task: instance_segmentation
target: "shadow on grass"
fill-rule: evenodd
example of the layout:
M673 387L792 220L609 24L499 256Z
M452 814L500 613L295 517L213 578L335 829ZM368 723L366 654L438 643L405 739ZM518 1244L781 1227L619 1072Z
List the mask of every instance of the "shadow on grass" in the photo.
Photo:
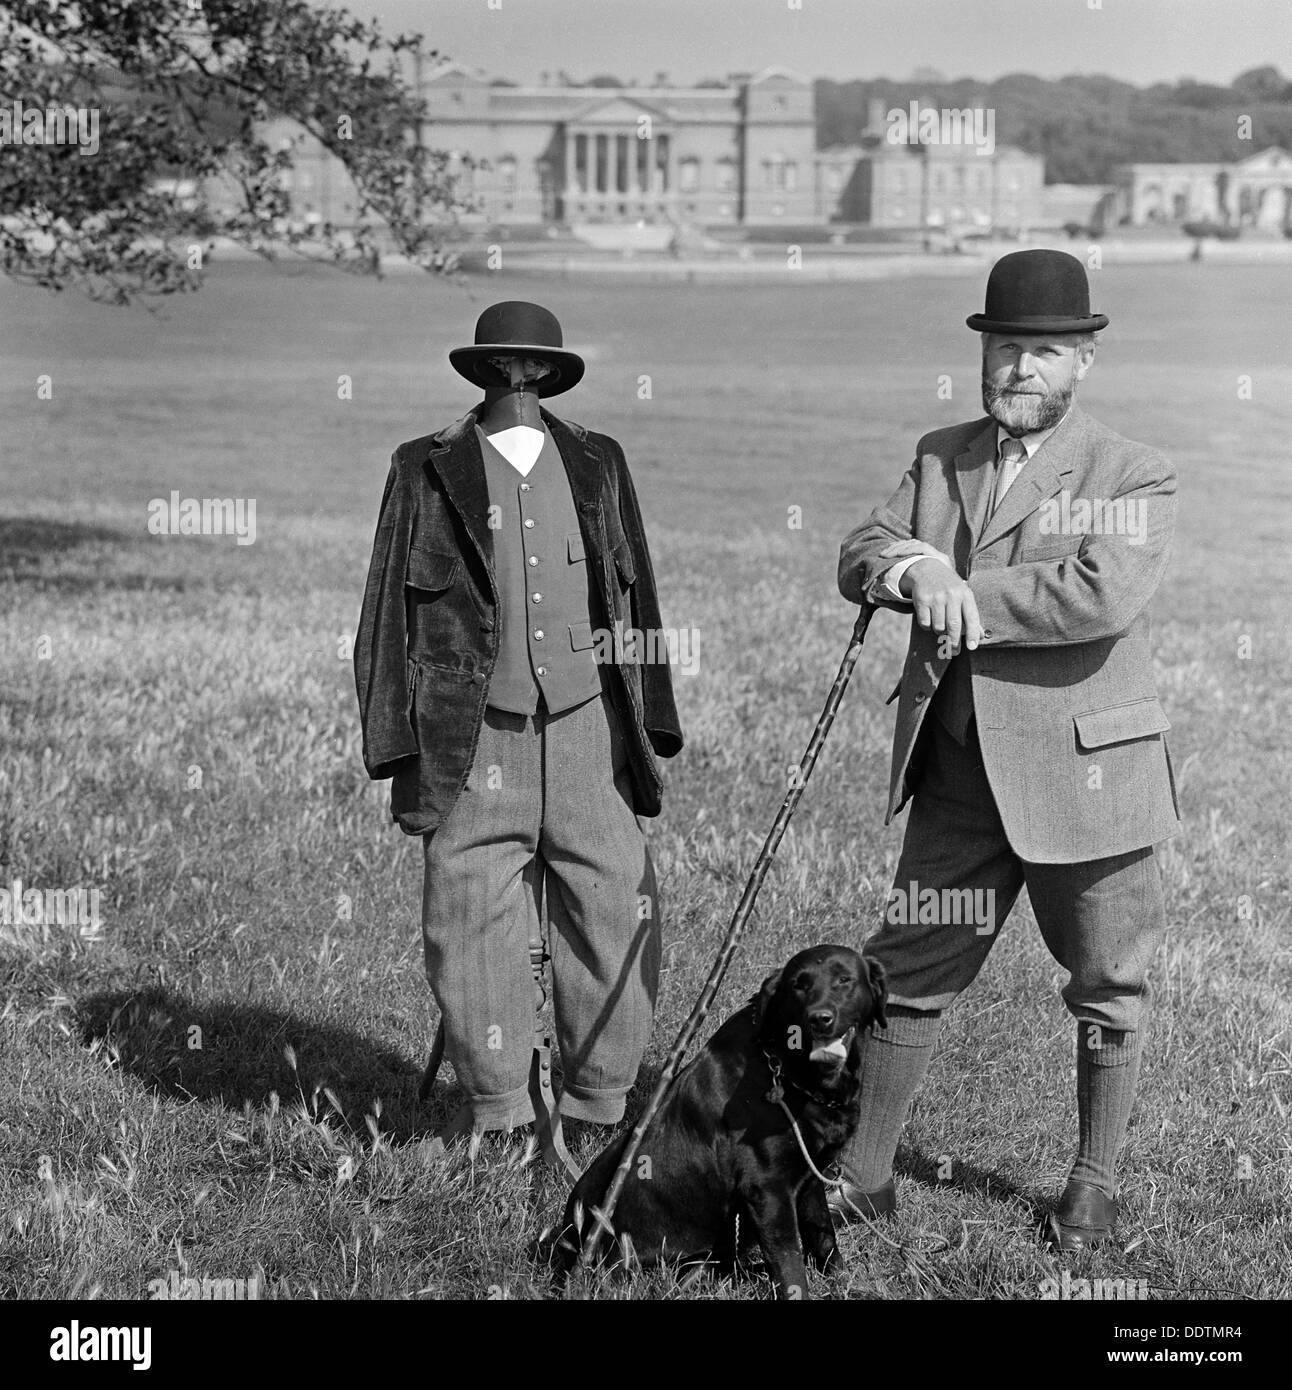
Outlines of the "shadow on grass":
M180 577L132 573L116 574L104 573L103 560L106 549L135 546L148 537L144 535L94 524L34 517L0 518L0 581L29 584L58 592L77 592L89 589L184 591L188 581ZM76 551L88 552L76 558L76 567L63 567Z
M417 1094L424 1059L410 1058L351 1029L305 1020L291 1013L258 1005L229 1002L198 1002L156 987L140 991L117 991L88 995L79 1002L78 1013L84 1044L112 1045L120 1068L160 1095L235 1108L267 1106L274 1091L287 1107L328 1087L340 1104L342 1121L355 1132L366 1133L364 1118L380 1100L382 1132L389 1143L417 1142L433 1134L456 1108L459 1090L441 1080L428 1104L419 1106ZM286 1052L290 1046L297 1062L293 1069Z
M364 1117L381 1100L381 1131L389 1144L420 1142L442 1127L457 1110L464 1093L442 1073L427 1105L418 1103L418 1092L426 1057L409 1057L351 1029L309 1021L282 1010L234 1002L197 1002L159 987L137 991L121 990L88 995L77 1004L83 1044L115 1047L119 1066L159 1095L235 1108L267 1106L274 1091L287 1107L327 1086L340 1102L343 1122L356 1133L367 1134ZM635 1116L649 1096L663 1067L643 1067L629 1102L628 1116ZM618 1131L587 1126L585 1140L591 1158ZM290 1046L297 1061L294 1070L285 1051Z
M1022 1188L1003 1178L995 1172L972 1163L955 1162L950 1179L940 1178L940 1160L902 1145L898 1150L894 1163L894 1172L924 1185L936 1188L952 1188L977 1194L995 1201L1017 1203L1029 1211L1038 1225L1045 1225L1050 1211L1050 1204L1036 1195L1035 1191Z

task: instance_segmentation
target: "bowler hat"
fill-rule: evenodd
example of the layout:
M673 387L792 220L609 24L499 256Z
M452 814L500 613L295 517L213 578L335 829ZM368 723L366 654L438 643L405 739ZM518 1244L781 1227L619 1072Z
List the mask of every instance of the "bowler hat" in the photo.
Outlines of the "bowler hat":
M449 359L454 368L469 381L486 389L508 385L507 379L487 362L490 357L519 356L543 362L553 370L534 384L534 392L542 398L570 390L584 375L584 362L577 354L563 349L561 325L551 312L538 305L522 301L506 301L492 305L480 315L476 325L474 344L450 350Z
M1090 312L1088 283L1085 268L1077 258L1065 252L1046 249L1031 249L1007 254L996 262L988 277L984 313L970 315L965 323L976 332L1031 334L1060 334L1098 331L1108 324L1107 316Z

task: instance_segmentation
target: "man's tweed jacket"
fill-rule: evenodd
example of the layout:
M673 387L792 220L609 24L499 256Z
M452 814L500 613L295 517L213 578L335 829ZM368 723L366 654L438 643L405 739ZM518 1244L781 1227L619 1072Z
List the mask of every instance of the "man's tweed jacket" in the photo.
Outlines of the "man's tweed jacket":
M1021 471L990 520L985 520L996 453L996 423L987 418L931 432L919 441L914 462L894 495L843 541L838 586L846 598L907 610L877 593L882 574L894 562L879 555L891 542L916 537L948 555L974 592L985 634L970 658L974 705L983 760L1011 848L1027 863L1076 863L1118 854L1168 839L1179 829L1175 787L1164 737L1169 725L1155 695L1148 606L1165 570L1175 517L1175 473L1161 453L1113 433L1075 406ZM887 824L917 788L919 769L911 759L932 696L949 663L936 635L913 622L898 705ZM1082 499L1092 504L1088 530L1083 525ZM1144 522L1143 535L1124 533Z

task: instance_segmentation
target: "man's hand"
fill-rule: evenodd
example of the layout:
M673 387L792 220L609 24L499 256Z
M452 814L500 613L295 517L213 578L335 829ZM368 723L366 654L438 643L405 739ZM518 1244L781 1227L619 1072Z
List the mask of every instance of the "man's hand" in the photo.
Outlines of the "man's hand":
M962 636L969 651L976 649L984 634L973 594L968 583L959 577L949 565L938 559L929 558L917 561L902 575L899 586L901 593L912 601L916 620L920 627L947 635L952 656L959 651Z

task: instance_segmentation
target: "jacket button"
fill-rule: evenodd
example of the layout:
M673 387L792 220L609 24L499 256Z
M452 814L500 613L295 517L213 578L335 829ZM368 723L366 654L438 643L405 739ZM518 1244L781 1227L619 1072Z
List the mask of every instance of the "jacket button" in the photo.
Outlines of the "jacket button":
M923 702L926 698L926 693L921 691L915 693L914 700L916 704Z
M533 635L535 640L539 641L543 640L545 635L543 629L535 629Z
M519 489L523 492L527 492L532 490L532 486L526 482L522 482Z
M528 562L529 566L534 567L538 565L539 561L537 556L532 555L528 557Z
M481 685L484 683L485 677L483 672L475 672L472 677L473 684Z
M540 677L547 675L547 668L544 666L538 666L536 669L536 674Z
M531 596L533 603L537 604L542 602L542 594L536 591Z
M524 525L526 529L531 529L535 526L535 522L533 518L529 518L524 521Z

